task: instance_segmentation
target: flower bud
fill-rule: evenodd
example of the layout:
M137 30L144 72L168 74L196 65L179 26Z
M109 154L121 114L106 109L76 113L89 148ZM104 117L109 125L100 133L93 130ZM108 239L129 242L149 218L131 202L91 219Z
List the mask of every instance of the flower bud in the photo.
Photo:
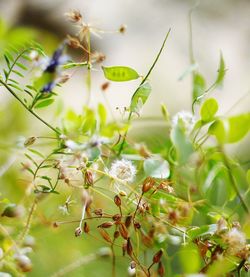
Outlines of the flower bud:
M3 217L4 216L12 218L18 218L23 216L24 214L24 207L20 205L13 204L9 204L4 210L1 216Z
M162 262L160 261L158 265L158 270L157 271L159 276L162 277L163 277L165 273L165 269Z
M110 85L110 82L104 82L101 86L101 90L104 91L106 91Z
M82 232L82 230L80 226L76 228L75 231L75 235L76 237L81 236Z
M85 188L88 188L89 186L93 186L94 182L92 173L88 170L87 169L84 175L84 178Z
M120 222L121 220L121 215L120 214L116 214L111 218L116 222Z
M30 259L25 255L18 255L15 259L17 263L17 265L22 272L28 272L32 270L32 264Z
M83 229L85 233L89 233L90 229L89 224L88 226L87 222L84 222L84 228Z
M119 231L121 235L124 239L128 239L129 235L128 231L125 225L126 224L121 223L119 226Z
M27 147L33 144L34 144L35 140L36 142L36 137L32 136L34 137L27 138L24 143L24 146Z
M119 231L115 231L114 234L114 239L117 239L120 235Z
M94 210L94 214L98 216L102 217L103 213L103 210L99 208L99 209Z
M112 241L109 235L104 229L100 228L99 230L100 234L104 240L110 243L112 243Z
M113 222L109 221L107 222L105 222L99 225L98 228L109 228L113 226Z
M144 180L142 188L142 192L144 193L148 192L152 187L153 189L153 187L155 183L154 179L150 177L148 177Z
M116 205L116 206L120 207L122 203L121 200L121 199L117 194L114 198L114 202Z
M162 249L160 249L153 257L153 263L159 263L163 253Z
M132 216L130 215L126 217L125 224L126 227L129 228L131 224L132 220Z
M136 229L140 229L141 228L141 224L139 222L135 222L134 225L135 230Z
M133 249L130 238L128 238L127 241L127 254L130 256L132 256L133 253Z

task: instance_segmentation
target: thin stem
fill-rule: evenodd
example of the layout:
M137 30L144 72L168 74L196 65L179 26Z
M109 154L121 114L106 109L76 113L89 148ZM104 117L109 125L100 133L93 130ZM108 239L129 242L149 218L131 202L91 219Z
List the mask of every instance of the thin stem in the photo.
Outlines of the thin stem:
M9 84L7 84L1 80L0 79L0 83L15 97L27 111L28 111L40 121L44 124L49 128L54 131L57 135L60 135L61 134L59 130L56 129L47 122L34 112L26 106L26 105L17 95L8 85Z
M170 28L166 35L161 47L154 61L146 75L142 80L139 86L139 87L145 83L149 77L156 64L157 63L160 56L164 48L169 35L171 30L171 28ZM119 157L122 151L123 150L127 135L128 131L128 129L127 129L124 134L122 142L118 151L118 155ZM128 125L130 124L132 115L132 111L129 112L128 121Z
M224 160L224 163L228 170L228 175L230 179L232 185L240 201L243 208L248 215L249 213L249 209L242 196L239 190L236 182L232 172L232 168L231 167L228 159L222 147L220 147L221 152Z

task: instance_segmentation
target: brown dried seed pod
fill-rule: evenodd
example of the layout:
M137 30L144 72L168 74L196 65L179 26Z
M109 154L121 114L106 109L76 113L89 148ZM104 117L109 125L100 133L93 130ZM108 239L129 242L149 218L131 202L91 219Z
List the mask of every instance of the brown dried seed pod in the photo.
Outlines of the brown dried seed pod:
M95 215L102 217L103 214L103 210L99 208L100 209L96 209L93 211Z
M127 251L127 242L125 241L122 246L122 254L124 257Z
M130 265L131 269L134 269L136 266L136 262L135 261L131 261Z
M104 91L106 91L109 87L110 86L110 82L104 82L101 86L101 90Z
M128 231L125 225L126 224L121 223L119 226L119 231L121 235L124 239L128 239L129 235Z
M105 222L99 225L98 228L109 228L113 226L113 222L109 221L107 222Z
M119 214L115 214L112 218L114 221L119 222L121 221L121 215Z
M104 240L110 243L112 243L112 241L108 233L103 229L99 229L100 234Z
M144 193L148 192L152 187L153 189L153 187L155 183L154 179L150 177L147 177L144 181L142 187L142 192Z
M81 46L81 44L78 38L70 36L69 34L67 37L67 43L69 46L70 47L76 49L80 48Z
M114 198L114 202L119 208L121 206L122 202L121 203L121 199L117 194Z
M77 227L75 230L75 236L77 237L81 235L82 234L82 230L81 227Z
M135 222L134 225L135 230L136 229L140 229L141 228L141 224L139 222Z
M130 215L126 217L125 224L126 227L129 228L131 224L132 220L132 216Z
M120 232L119 231L115 231L114 234L114 239L116 239L120 236Z
M88 226L87 222L84 222L84 228L83 229L85 233L89 233L90 229L89 224Z
M158 270L157 271L160 277L163 277L165 273L165 269L163 263L160 261L158 265Z
M132 256L133 252L133 249L132 244L130 238L128 238L127 241L127 254L130 256Z
M93 186L94 182L93 175L91 171L87 170L86 171L84 175L84 182L86 187Z
M159 263L163 254L163 252L161 248L153 257L152 261L154 262L152 263Z

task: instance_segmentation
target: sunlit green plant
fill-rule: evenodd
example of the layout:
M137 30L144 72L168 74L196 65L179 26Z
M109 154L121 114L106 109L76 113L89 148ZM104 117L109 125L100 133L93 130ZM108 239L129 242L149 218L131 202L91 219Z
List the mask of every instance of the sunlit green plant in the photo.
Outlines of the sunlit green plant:
M169 30L155 59L145 75L140 74L134 69L127 66L99 66L104 60L104 54L92 52L90 34L104 32L84 22L80 13L75 10L66 15L80 29L76 36L68 36L50 58L38 43L31 43L27 45L9 45L4 51L3 56L4 64L0 78L1 91L8 92L18 100L21 105L39 121L49 129L46 135L37 132L19 143L22 149L24 158L21 164L24 174L29 173L25 198L31 199L33 203L29 207L22 203L13 203L3 195L0 203L2 211L0 262L2 272L9 272L14 276L20 276L32 270L32 263L25 247L32 247L32 223L36 215L36 208L48 195L52 195L50 202L66 189L70 191L66 200L59 208L67 218L49 222L56 228L61 228L65 224L72 224L72 237L65 238L69 241L86 237L93 239L101 239L108 248L96 249L89 256L81 257L79 261L58 270L53 276L64 276L80 266L106 256L111 258L111 269L107 276L119 276L119 270L116 266L116 257L123 255L129 276L186 276L199 273L203 276L246 276L249 265L249 246L246 241L250 238L249 207L250 194L249 190L250 174L235 158L228 156L224 146L230 143L237 143L247 135L250 129L250 113L227 117L218 114L219 106L215 98L209 96L212 90L222 85L226 71L225 64L221 53L217 76L215 82L207 88L204 79L198 70L192 53L190 66L180 79L192 73L193 85L193 95L192 112L181 111L171 118L165 105L161 106L163 119L169 131L165 136L164 146L152 149L142 141L132 141L129 137L129 131L134 118L140 117L143 106L151 95L151 89L149 77L159 58L170 34ZM125 112L127 120L120 122L107 122L108 108L101 104L94 108L90 108L91 87L93 68L102 70L106 80L101 87L106 92L110 82L123 82L138 80L138 85ZM86 83L89 97L81 115L71 110L64 112L61 123L48 122L39 114L41 109L45 110L56 102L57 91L70 78L74 71L83 69L87 72ZM81 51L81 61L73 61L66 53L69 47ZM82 216L76 220L71 206L77 206ZM3 220L12 217L14 229L9 230L10 221ZM20 227L25 212L27 217L23 228ZM118 32L124 33L126 27L122 26ZM151 126L143 126L150 132ZM46 147L40 145L40 141L45 142Z

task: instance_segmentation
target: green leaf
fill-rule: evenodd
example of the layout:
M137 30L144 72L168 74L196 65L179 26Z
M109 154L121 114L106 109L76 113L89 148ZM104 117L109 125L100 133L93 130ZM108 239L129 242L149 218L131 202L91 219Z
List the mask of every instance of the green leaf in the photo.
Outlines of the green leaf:
M141 109L140 104L144 105L148 98L151 92L151 87L149 83L150 82L145 82L145 83L138 87L138 88L133 95L131 99L130 107L130 111L133 112L137 112Z
M199 272L201 264L202 263L200 254L198 249L196 245L192 243L191 243L187 245L184 245L181 249L178 254L182 268L183 272L188 273L194 273Z
M106 123L107 117L107 112L103 104L99 103L98 108L99 121L100 123L100 128L104 127Z
M250 113L246 114L244 114L236 116L231 117L227 119L219 119L214 122L209 128L208 133L215 136L220 143L234 143L240 140L246 135L247 135L250 130Z
M215 115L218 110L218 105L217 101L213 98L208 98L203 104L200 111L201 119L205 122L209 122L213 120Z
M22 63L16 62L16 65L20 68L24 70L28 70L28 68L24 65Z
M70 62L72 63L68 63L62 66L64 69L70 69L76 67L83 67L88 65L88 63L86 62L82 62L78 63Z
M177 162L178 160L179 164L183 164L187 162L190 156L193 152L193 147L191 142L187 136L186 137L185 130L179 125L181 124L177 124L171 131L170 137L176 150L177 156Z
M11 71L20 77L24 78L24 75L18 71L17 70L13 70Z
M42 108L46 107L50 105L54 102L54 99L49 99L42 101L38 103L35 107L36 108Z
M190 238L192 240L196 239L196 238L205 236L209 235L211 236L216 232L217 228L217 224L212 224L210 225L204 225L200 227L195 227L191 229L187 232L187 234Z
M111 67L102 67L104 74L106 79L117 82L121 82L133 80L137 79L140 77L138 73L133 69L129 67L123 66L113 66Z
M11 83L7 84L11 87L12 87L20 91L22 91L22 89L17 85Z
M146 159L143 164L144 170L147 176L151 176L151 177L164 179L169 177L170 173L169 165L167 161L159 157L152 157L147 159Z
M225 64L222 53L220 53L220 62L218 72L217 78L215 82L215 85L218 86L222 86L224 78L226 73Z
M206 88L206 84L205 80L201 74L199 73L195 73L193 76L193 94L192 92L193 97L193 101L194 101L199 97L204 94Z

